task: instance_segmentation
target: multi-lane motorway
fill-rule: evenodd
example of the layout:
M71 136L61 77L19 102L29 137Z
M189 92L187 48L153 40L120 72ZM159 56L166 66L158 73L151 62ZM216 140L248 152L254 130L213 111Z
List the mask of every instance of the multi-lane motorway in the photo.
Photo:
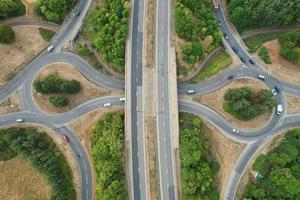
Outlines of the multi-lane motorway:
M43 111L37 106L32 97L32 83L39 70L52 63L63 62L71 64L88 79L96 84L109 89L121 91L125 88L124 81L114 80L100 73L75 54L61 51L61 47L76 37L91 1L81 0L76 9L81 11L81 16L76 16L71 13L52 42L55 48L51 53L44 51L31 62L10 82L0 90L0 101L4 100L17 89L21 92L21 100L24 111L0 116L0 126L14 125L17 118L24 118L25 123L39 124L54 130L57 134L70 136L70 146L77 161L79 171L81 178L81 200L93 200L93 179L87 153L74 133L68 128L68 124L85 114L98 109L104 109L103 104L110 101L113 106L124 107L118 97L102 97L88 101L68 112L61 114L50 114ZM170 122L168 113L170 104L168 74L170 63L169 56L170 0L158 0L156 14L156 56L157 78L156 82L158 103L157 107L158 131L160 193L161 199L177 199L177 193L176 178L174 174L173 153ZM131 83L130 87L131 125L131 164L132 200L147 199L147 167L145 163L145 139L143 133L143 122L138 114L143 111L142 100L142 74L144 18L144 1L133 0L130 43L131 48L130 63ZM244 142L248 144L236 163L228 181L225 195L225 199L234 199L235 192L240 179L249 162L257 151L278 134L285 130L299 126L300 122L300 115L286 115L285 111L281 116L273 113L272 117L263 128L249 131L242 130L237 134L232 133L233 125L218 113L203 105L180 99L179 106L180 111L190 112L207 119L219 129L221 133L238 141ZM224 41L228 43L230 48L235 47L238 56L244 58L247 62L234 69L228 70L209 81L203 81L197 84L178 84L179 95L186 95L187 89L194 89L198 95L210 92L225 85L230 81L226 78L231 74L236 78L245 77L256 79L258 74L265 74L266 80L261 82L271 89L276 85L284 91L276 97L277 102L283 105L286 112L285 92L295 95L300 96L300 86L276 78L264 71L257 60L254 65L249 62L251 57L232 33L231 29L223 14L221 4L221 9L216 13L216 17L221 23L221 31L227 34L228 40ZM79 159L76 155L80 155Z

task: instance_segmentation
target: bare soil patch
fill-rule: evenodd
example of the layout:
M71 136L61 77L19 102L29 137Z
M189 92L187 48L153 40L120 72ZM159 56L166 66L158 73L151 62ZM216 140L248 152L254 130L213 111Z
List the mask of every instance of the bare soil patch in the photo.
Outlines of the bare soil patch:
M155 67L154 66L154 26L154 12L155 0L148 0L147 4L147 8L146 27L146 37L145 50L146 48L145 55L145 66L151 68Z
M232 116L228 113L223 110L224 98L223 98L226 91L227 90L233 88L245 87L245 86L249 87L255 92L257 92L262 89L266 87L260 83L260 82L253 79L249 79L243 78L242 79L238 79L234 80L225 86L216 90L216 91L193 98L193 101L198 102L207 106L213 109L220 114L227 120L231 123L240 128L245 129L254 129L258 128L263 127L270 118L271 114L272 113L266 113L259 116L251 120L243 121L239 120Z
M300 98L299 96L295 96L287 94L286 93L288 108L287 106L288 110L287 108L287 114L296 114L298 113L299 115L300 111Z
M2 102L0 104L0 114L4 115L5 114L21 111L22 109L21 103L20 100L19 91L17 91L12 94L12 95Z
M280 49L280 45L278 39L264 43L263 46L264 46L268 49L272 64L265 64L263 65L266 70L270 73L276 76L289 82L300 84L300 78L299 80L300 72L300 66L298 66L288 61L281 57L279 53Z
M0 86L3 85L10 80L22 69L23 65L29 61L37 55L43 49L47 46L47 44L40 35L38 29L33 27L12 27L15 32L15 36L16 38L14 42L10 44L0 44L0 61L1 59L0 66Z
M36 3L37 3L37 0L22 0L22 1L24 4L26 8L26 15L36 15L35 11L34 11Z
M47 183L45 178L35 169L34 169L29 161L20 156L16 156L16 157L10 160L6 161L0 161L0 186L1 184L0 191L0 199L11 200L29 200L36 199L45 200L49 200L51 195L51 187Z
M102 96L110 94L110 91L101 87L96 85L85 78L83 75L70 65L65 63L56 63L45 68L40 71L36 78L36 79L43 79L47 76L51 74L56 74L63 79L70 80L74 79L80 82L81 86L81 91L76 94L54 94L56 95L66 97L69 101L69 105L65 107L61 108L57 108L48 102L48 97L51 95L39 94L33 90L33 95L38 105L44 110L51 113L59 113L68 111L84 102L93 98Z
M228 179L234 167L234 165L239 156L246 145L245 144L236 142L231 139L228 138L221 133L220 132L217 128L207 121L204 121L203 132L205 132L208 136L210 140L211 148L211 153L218 162L220 165L220 169L216 179L218 191L220 192L220 199L224 199L224 195L227 184Z

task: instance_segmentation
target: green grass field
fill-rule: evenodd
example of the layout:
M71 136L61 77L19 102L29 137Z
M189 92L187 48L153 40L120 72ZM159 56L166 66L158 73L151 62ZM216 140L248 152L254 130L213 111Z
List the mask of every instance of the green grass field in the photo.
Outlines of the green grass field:
M231 64L232 63L232 59L230 57L223 48L222 50L210 59L203 67L197 76L193 78L190 82L192 83L196 83L208 77L212 76L216 74L221 70L225 68Z
M256 52L262 45L264 43L268 41L270 41L280 37L283 33L273 33L271 34L261 34L245 39L244 41L246 45L249 49L249 52L252 53Z

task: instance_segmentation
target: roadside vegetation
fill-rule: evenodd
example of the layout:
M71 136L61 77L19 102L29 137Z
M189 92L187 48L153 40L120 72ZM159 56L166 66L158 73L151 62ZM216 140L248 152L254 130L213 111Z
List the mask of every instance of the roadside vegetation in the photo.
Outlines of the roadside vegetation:
M21 0L0 0L0 20L6 19L10 17L20 16L25 14L26 10L25 6L22 2Z
M37 3L36 8L36 12L42 16L45 20L51 21L59 24L62 23L67 13L76 5L77 1L78 0L55 0L51 1L47 0L38 0Z
M248 38L244 40L245 43L248 48L249 53L255 53L258 49L262 47L263 43L276 39L282 35L284 33L272 33L270 34L261 34L251 37Z
M248 30L259 28L269 27L284 26L289 25L296 24L300 22L299 11L300 13L299 5L299 1L289 1L289 3L285 0L278 0L274 1L266 0L255 1L233 0L229 0L228 3L229 16L230 20L234 23L237 29L241 33Z
M280 55L289 61L294 63L300 65L300 30L295 31L289 32L288 32L282 35L279 39L279 40L281 47L280 51Z
M38 28L39 32L42 37L46 42L50 42L55 33L55 32L52 31L47 29L42 28Z
M92 135L91 141L92 147L92 157L96 174L97 191L97 195L96 199L101 200L107 199L108 200L112 199L116 199L123 200L128 198L126 189L125 184L125 163L124 150L125 146L124 141L124 112L118 112L116 113L109 113L99 120L96 126Z
M223 48L222 50L215 55L211 57L203 67L197 76L196 76L189 82L194 83L196 83L207 78L212 76L216 74L223 69L224 69L232 63L232 59L231 58L226 52Z
M125 49L126 41L128 33L128 20L130 9L130 4L129 0L113 0L109 1L104 1L98 4L93 11L87 18L83 32L84 36L91 42L93 47L97 49L103 59L107 62L113 64L113 69L118 72L123 73L125 72L124 66L125 64Z
M285 137L283 141L274 149L266 154L263 154L258 157L252 167L257 172L258 172L265 177L258 180L254 180L254 177L248 184L244 195L244 199L271 199L275 200L284 199L300 199L300 153L299 155L300 147L300 129L298 128L287 132Z
M181 56L186 66L179 66L179 68L184 68L188 69L192 67L195 63L199 61L214 49L219 46L222 36L220 32L213 13L212 8L212 1L206 0L192 0L188 1L184 0L176 0L175 7L175 22L176 32L179 37L183 40L183 44L178 45L177 53L182 52ZM186 75L186 72L183 70L178 70L181 75Z
M271 111L272 109L276 104L276 103L275 99L270 90L265 89L261 89L259 92L255 93L248 87L240 87L242 88L230 89L229 89L225 92L224 99L226 101L223 106L223 109L230 114L236 118L240 120L249 120L254 118L264 113Z
M210 144L208 138L202 130L202 122L200 118L192 114L188 113L179 113L179 126L180 128L179 143L181 166L181 175L182 197L183 200L198 199L202 199L219 200L219 194L216 188L216 175L219 169L219 164L213 157L210 153Z
M15 38L15 34L11 26L5 25L0 25L0 43L4 43L6 44L11 43L13 42Z
M40 173L44 175L47 181L52 187L51 200L63 200L76 199L76 194L73 185L73 179L70 168L67 163L65 158L59 150L55 144L45 133L39 132L33 128L11 128L0 130L0 160L4 161L9 160L19 155L31 161L33 167L37 169Z
M261 47L261 48L258 53L259 57L263 60L263 62L267 64L271 64L271 62L272 64L271 59L269 55L268 49L265 47Z
M42 80L38 80L34 81L33 85L35 90L40 93L45 94L75 94L80 92L81 88L80 82L76 80L65 80L61 79L58 75L54 74L49 74L46 78ZM68 99L64 97L55 95L48 96L48 100L53 106L58 107L63 107L68 105Z

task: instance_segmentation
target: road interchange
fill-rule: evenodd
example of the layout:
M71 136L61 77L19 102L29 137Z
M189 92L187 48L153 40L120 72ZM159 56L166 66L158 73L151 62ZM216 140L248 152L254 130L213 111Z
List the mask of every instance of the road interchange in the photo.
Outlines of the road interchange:
M32 96L32 83L37 73L44 67L51 64L59 62L68 63L72 65L89 80L98 85L113 90L122 91L125 86L124 81L116 80L110 78L97 71L82 59L78 56L72 53L60 51L60 48L67 42L74 39L78 33L89 4L87 0L81 0L78 9L82 10L79 18L71 14L69 20L63 26L52 42L55 46L55 51L51 53L44 51L30 63L10 82L6 86L0 90L0 101L4 100L16 90L20 90L21 94L21 101L25 111L16 113L0 116L0 126L7 126L16 124L16 118L24 118L26 123L42 125L54 130L61 135L68 135L71 141L70 146L74 154L74 159L76 159L81 177L81 199L93 199L93 192L91 166L86 152L76 135L66 126L71 122L90 112L103 108L103 104L110 101L114 107L123 107L123 103L119 101L120 96L98 98L88 101L68 112L60 114L48 114L41 110L36 104ZM231 124L219 114L206 106L183 100L179 100L179 110L196 114L206 119L215 125L225 135L239 141L249 143L236 163L235 168L230 177L225 196L226 199L233 199L238 183L243 173L249 162L258 151L270 140L283 131L288 129L297 127L300 122L300 115L287 115L284 113L281 115L277 115L273 112L272 117L268 123L262 128L257 130L247 131L242 130L237 134L232 133L233 124ZM295 95L300 96L300 86L292 84L274 77L266 73L259 64L252 65L249 61L251 57L243 48L232 35L222 12L216 14L217 19L221 21L222 27L222 31L227 33L229 46L238 48L238 56L242 56L246 59L246 63L234 69L228 70L209 81L205 81L195 84L178 84L178 91L180 95L185 95L188 89L194 89L198 95L208 93L217 89L225 85L231 81L226 78L232 74L236 78L257 78L258 73L266 75L266 81L262 82L269 88L273 88L276 84L285 92ZM286 101L283 94L276 96L278 102L284 105L284 110L286 111ZM139 199L141 193L139 185L133 184L133 191L137 194L135 199ZM75 158L78 153L80 155L80 159Z

